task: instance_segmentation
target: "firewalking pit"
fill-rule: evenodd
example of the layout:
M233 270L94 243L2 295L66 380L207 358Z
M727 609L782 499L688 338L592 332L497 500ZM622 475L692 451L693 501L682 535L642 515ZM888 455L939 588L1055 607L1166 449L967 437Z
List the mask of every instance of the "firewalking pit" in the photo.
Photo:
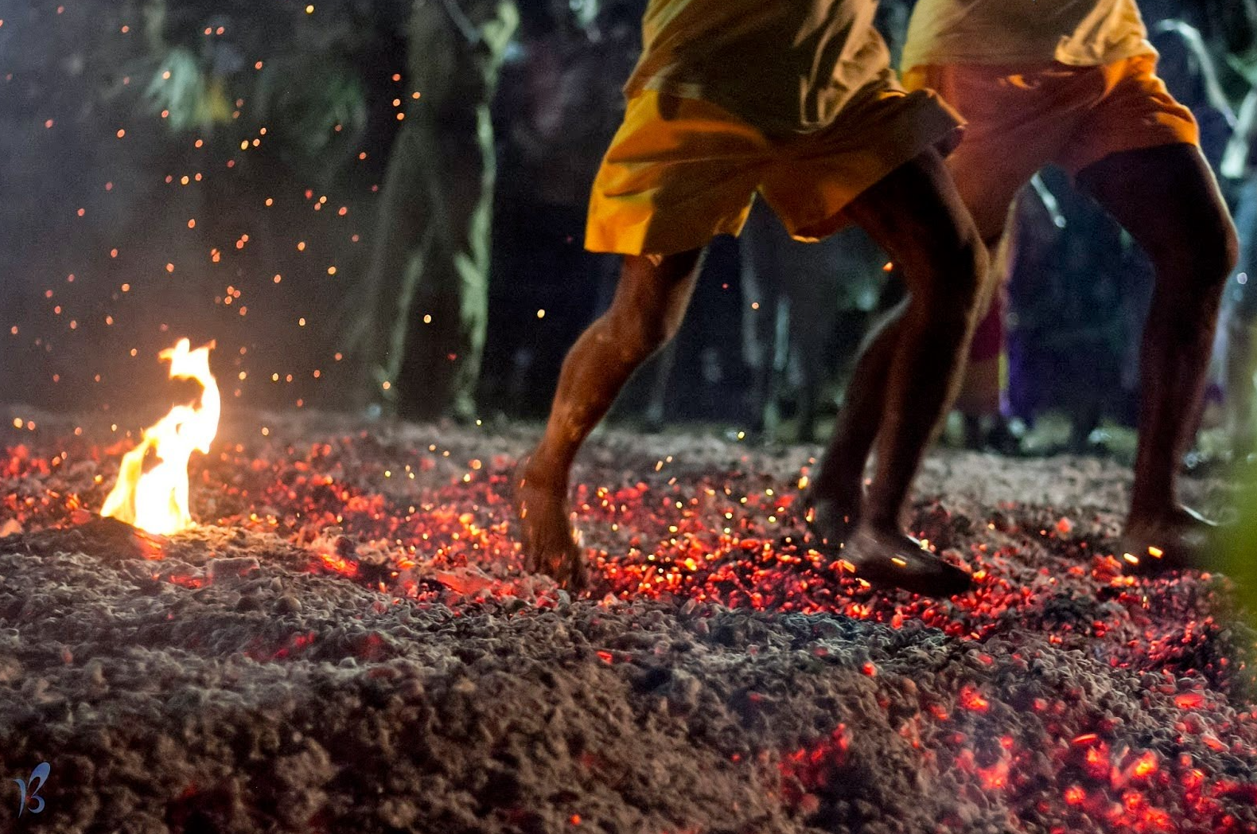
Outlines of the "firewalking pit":
M577 469L579 520L591 558L592 593L574 600L543 577L525 575L509 529L508 473L534 437L534 428L366 427L330 417L229 415L209 456L191 458L191 515L201 524L167 538L96 516L129 445L111 442L109 428L14 414L5 447L0 585L0 830L472 832L1246 832L1257 830L1257 710L1248 655L1254 636L1231 617L1227 580L1195 574L1159 580L1125 578L1112 554L1128 481L1121 465L1085 459L1012 461L966 453L937 452L920 482L912 526L935 547L967 562L980 580L977 594L942 603L863 588L805 545L800 495L815 448L764 450L698 433L652 437L609 431L594 442ZM1189 482L1192 500L1216 507L1227 495L1221 481ZM46 761L46 782L30 777Z

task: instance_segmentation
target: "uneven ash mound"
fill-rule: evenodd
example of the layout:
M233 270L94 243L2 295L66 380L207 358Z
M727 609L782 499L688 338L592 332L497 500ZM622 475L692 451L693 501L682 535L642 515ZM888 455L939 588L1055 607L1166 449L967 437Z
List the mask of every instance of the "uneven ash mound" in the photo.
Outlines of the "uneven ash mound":
M211 457L193 461L193 513L204 526L165 540L90 517L116 473L117 452L53 427L14 435L0 466L5 488L0 541L0 830L88 831L497 832L1244 832L1257 830L1257 721L1248 655L1254 636L1230 618L1228 581L1195 573L1155 580L1124 578L1111 551L1127 488L1126 471L1110 463L1070 458L1022 462L945 451L932 458L920 482L912 525L948 558L966 562L979 578L979 592L944 603L866 589L807 544L799 497L814 449L761 450L700 435L646 437L608 432L593 443L577 472L579 521L591 558L592 593L574 600L543 578L525 575L509 532L508 474L532 437L523 430L353 426L331 420L267 418L264 438L253 424L228 427ZM18 784L42 761L50 765L42 812L18 815ZM1224 498L1222 484L1202 480L1189 485L1206 505Z

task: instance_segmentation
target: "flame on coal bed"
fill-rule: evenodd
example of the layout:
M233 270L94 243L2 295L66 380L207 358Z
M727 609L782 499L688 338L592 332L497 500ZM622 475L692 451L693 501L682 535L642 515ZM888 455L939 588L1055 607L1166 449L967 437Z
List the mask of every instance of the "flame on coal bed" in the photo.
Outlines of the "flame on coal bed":
M217 432L221 408L221 399L217 384L209 368L209 351L215 346L213 342L191 351L190 342L185 338L159 354L161 359L170 361L169 378L196 380L203 388L198 404L174 406L164 418L143 432L142 441L123 457L117 482L105 501L100 515L114 518L154 534L168 535L193 526L188 503L189 485L187 467L193 449L206 454ZM151 450L158 462L145 472L143 467Z

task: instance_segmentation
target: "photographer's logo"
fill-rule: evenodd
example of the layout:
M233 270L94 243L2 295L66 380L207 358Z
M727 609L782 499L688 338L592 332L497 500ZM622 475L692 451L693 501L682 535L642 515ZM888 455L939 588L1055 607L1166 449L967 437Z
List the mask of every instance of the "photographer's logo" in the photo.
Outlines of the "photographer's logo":
M19 817L28 809L36 815L45 809L45 800L39 795L39 791L46 781L50 772L50 764L44 762L35 767L31 773L28 781L21 779L11 780L18 785L20 793Z

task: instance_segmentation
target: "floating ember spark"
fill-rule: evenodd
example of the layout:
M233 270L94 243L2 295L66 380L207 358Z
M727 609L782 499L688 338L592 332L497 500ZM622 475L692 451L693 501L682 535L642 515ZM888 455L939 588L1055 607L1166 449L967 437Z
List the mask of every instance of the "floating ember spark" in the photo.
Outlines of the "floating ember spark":
M213 342L195 350L190 350L190 342L186 338L158 355L171 363L169 374L172 379L188 379L197 381L203 388L199 403L192 405L176 405L156 424L144 431L141 442L123 457L117 483L108 496L101 511L102 517L112 517L152 533L168 535L193 526L188 503L189 484L187 470L188 462L193 449L205 454L217 432L221 406L219 390L209 367L209 352L214 346ZM150 451L159 462L147 471L143 468Z

